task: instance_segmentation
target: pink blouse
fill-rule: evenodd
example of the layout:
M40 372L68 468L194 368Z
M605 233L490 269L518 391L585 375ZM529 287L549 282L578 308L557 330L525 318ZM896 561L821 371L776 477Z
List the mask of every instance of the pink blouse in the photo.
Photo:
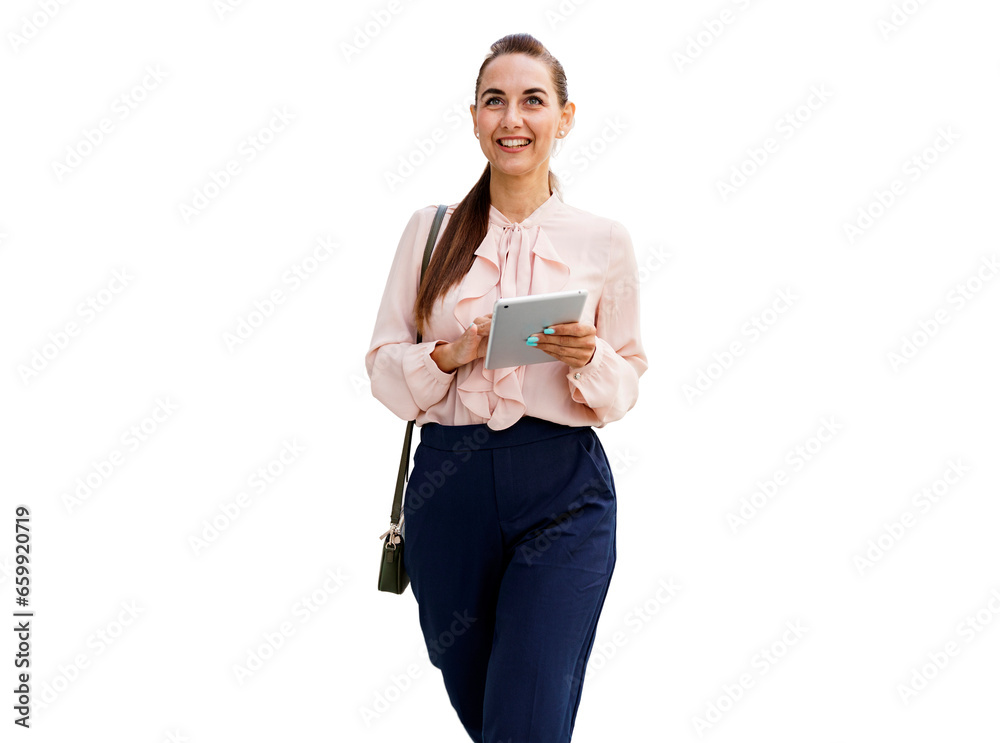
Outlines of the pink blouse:
M387 279L365 363L373 396L401 419L455 425L487 423L492 430L506 429L525 414L565 425L601 427L624 416L636 403L639 378L649 366L640 340L638 268L630 236L621 224L566 204L555 193L522 222L512 222L491 205L488 232L466 277L437 300L419 345L412 315L424 249L436 208L431 205L415 212L403 232ZM589 364L574 370L561 361L485 370L483 356L446 374L429 355L438 344L456 340L477 316L490 314L497 298L587 288L588 297L581 320L596 326L596 351ZM457 205L450 205L442 223L441 235Z

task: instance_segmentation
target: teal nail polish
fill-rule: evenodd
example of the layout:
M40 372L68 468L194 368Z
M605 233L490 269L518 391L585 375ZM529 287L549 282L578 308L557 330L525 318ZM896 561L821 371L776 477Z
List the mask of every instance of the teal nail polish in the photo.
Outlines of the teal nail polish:
M546 334L554 334L555 332L554 330L550 328L546 328L543 332Z
M526 344L530 346L537 346L537 339L533 337L529 337L526 341Z

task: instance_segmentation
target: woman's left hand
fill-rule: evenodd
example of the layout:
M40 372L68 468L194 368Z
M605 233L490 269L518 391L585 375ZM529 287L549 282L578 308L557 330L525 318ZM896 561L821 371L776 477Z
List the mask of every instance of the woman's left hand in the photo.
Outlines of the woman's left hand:
M543 332L531 334L528 338L537 338L537 348L565 363L571 368L578 368L587 364L592 360L596 350L596 328L592 324L577 322L556 324L547 327L552 333Z

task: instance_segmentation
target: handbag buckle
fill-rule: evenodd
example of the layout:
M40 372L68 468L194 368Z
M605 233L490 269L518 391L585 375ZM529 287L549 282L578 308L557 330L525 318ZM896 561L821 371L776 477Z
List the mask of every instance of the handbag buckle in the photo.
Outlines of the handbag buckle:
M399 524L391 524L389 529L380 536L380 540L385 540L387 536L389 539L385 546L386 549L395 550L397 545L402 541L399 531Z

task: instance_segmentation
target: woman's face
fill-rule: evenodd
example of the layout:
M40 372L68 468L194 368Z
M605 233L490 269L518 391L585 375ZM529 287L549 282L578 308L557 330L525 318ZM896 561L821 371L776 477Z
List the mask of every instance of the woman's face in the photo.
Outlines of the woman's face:
M560 108L548 66L536 58L523 54L506 54L489 63L483 73L477 102L470 107L482 150L495 171L514 176L525 175L543 167L547 173L550 154L559 129L568 134L576 106L569 101L564 109Z

